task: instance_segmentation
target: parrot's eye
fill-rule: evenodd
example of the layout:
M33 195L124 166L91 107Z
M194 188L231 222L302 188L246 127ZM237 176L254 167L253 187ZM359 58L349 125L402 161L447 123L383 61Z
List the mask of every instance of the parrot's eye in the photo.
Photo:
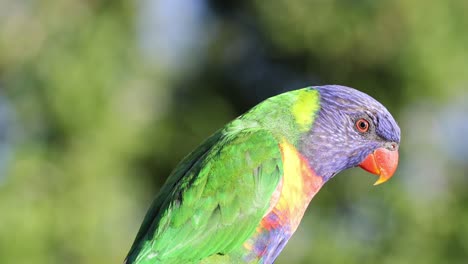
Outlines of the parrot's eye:
M364 133L368 131L370 126L369 121L366 120L366 119L360 118L362 119L358 119L355 124L356 126L356 128L359 132Z

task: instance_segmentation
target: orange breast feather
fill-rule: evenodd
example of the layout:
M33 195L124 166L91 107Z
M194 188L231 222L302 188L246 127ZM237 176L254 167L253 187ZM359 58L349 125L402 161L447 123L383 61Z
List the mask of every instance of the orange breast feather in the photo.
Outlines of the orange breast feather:
M261 225L268 230L276 228L283 225L289 225L293 232L296 230L310 201L319 190L323 184L323 177L317 176L306 160L297 150L293 145L284 140L280 145L282 155L283 167L283 178L272 197L270 209L266 215L273 213L277 216L273 218L269 217L264 217Z

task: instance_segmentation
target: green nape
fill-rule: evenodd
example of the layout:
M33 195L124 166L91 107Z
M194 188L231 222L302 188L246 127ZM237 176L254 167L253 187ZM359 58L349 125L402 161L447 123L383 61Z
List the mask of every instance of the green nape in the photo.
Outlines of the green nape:
M245 128L245 121L252 120L261 124L261 126L270 130L275 137L279 140L285 138L294 145L302 134L310 130L315 119L316 114L320 108L320 93L312 87L307 87L300 89L280 94L267 99L250 110L239 118L233 121L232 124L241 123L243 128Z
M319 110L320 106L319 101L319 94L317 90L306 89L302 89L297 92L296 99L292 106L292 113L294 117L295 121L299 128L301 132L308 131L311 127L315 117L315 113Z

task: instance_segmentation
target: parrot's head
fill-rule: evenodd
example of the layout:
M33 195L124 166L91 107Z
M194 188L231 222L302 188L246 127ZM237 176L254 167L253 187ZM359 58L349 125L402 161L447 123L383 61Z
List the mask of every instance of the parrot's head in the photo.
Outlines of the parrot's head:
M329 85L310 88L317 90L320 96L320 110L316 113L314 125L301 139L301 152L306 156L315 172L327 180L343 170L358 166L380 177L375 185L386 181L393 176L398 164L398 151L400 140L400 129L393 117L383 105L368 95L351 88L335 85Z

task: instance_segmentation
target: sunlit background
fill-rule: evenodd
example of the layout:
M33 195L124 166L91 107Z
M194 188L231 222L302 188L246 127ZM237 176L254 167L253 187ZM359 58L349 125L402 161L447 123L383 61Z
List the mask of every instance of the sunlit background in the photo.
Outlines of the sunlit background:
M300 227L276 263L410 263L415 264L468 263L468 1L373 1L369 0L339 1L286 0L268 1L148 0L133 1L105 0L66 0L54 1L0 0L0 263L122 263L148 206L167 176L180 159L221 126L269 96L310 85L340 84L354 87L378 99L392 112L402 128L401 161L397 174L387 183L373 188L375 177L358 169L342 173L329 182L312 202Z

